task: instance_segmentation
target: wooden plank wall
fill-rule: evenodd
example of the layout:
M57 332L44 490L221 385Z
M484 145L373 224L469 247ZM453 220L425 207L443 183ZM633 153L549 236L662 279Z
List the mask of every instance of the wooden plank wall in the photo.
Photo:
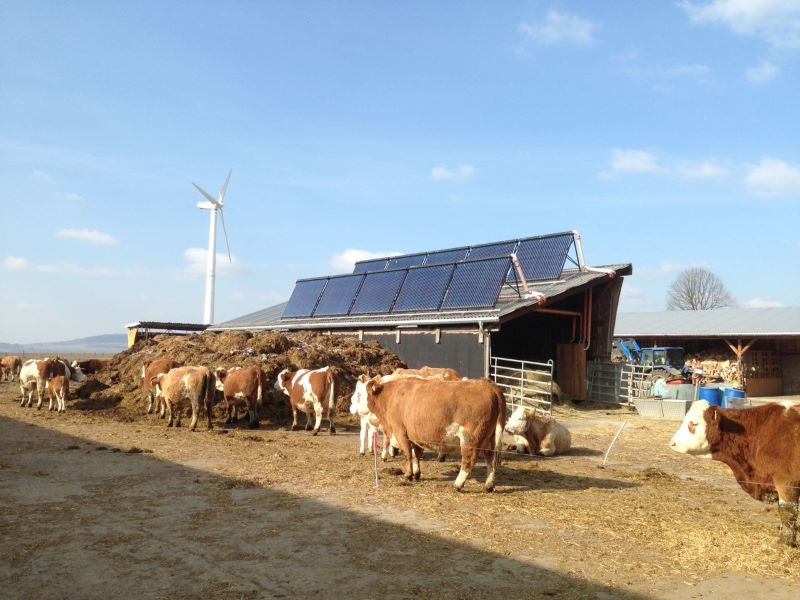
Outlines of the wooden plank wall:
M583 401L587 399L587 383L586 352L581 344L557 344L556 373L556 381L563 391L576 401Z

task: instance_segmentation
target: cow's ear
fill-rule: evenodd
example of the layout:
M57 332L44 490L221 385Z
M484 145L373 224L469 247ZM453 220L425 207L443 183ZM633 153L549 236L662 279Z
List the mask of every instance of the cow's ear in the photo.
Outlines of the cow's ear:
M362 374L358 377L358 381L362 383L366 383L370 380L369 379L368 375L364 374Z
M375 379L373 379L368 381L367 386L367 392L376 395L380 394L383 388L383 384Z

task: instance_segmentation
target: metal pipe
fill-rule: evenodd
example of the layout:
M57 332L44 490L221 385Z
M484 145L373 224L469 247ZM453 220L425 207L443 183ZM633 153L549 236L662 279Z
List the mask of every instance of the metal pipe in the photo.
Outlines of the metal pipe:
M577 230L573 230L572 233L576 247L576 252L578 256L579 268L582 272L593 272L605 274L611 277L616 277L616 273L614 270L605 268L595 268L587 266L584 259L582 244L582 240L580 234Z
M591 344L592 311L593 299L593 288L588 288L588 316L586 320L586 344L584 348L587 352Z

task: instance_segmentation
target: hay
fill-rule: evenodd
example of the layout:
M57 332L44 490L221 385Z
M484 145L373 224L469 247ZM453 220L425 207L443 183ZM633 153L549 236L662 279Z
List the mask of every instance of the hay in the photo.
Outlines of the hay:
M77 390L74 408L85 411L102 411L120 420L129 420L145 413L146 402L142 387L141 370L144 365L158 358L169 357L184 364L226 368L257 365L263 369L269 384L265 390L264 417L270 419L286 419L289 413L286 401L274 391L272 385L281 369L319 368L325 366L332 367L336 376L337 407L339 413L347 414L356 378L363 373L371 375L392 373L393 369L406 366L394 353L384 349L375 341L363 342L350 338L309 333L288 334L268 332L254 334L238 331L186 336L158 336L138 343L132 348L114 356L103 370L89 377L86 383ZM221 412L215 417L222 418Z

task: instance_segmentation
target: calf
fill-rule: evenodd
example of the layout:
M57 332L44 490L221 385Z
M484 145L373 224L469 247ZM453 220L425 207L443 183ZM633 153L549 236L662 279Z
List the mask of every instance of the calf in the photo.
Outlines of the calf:
M165 407L161 397L156 395L155 386L152 382L154 377L168 372L174 368L181 367L183 363L167 358L160 358L142 366L141 372L141 376L143 380L143 386L148 400L146 414L153 412L157 413L161 419L165 417Z
M365 383L368 408L394 435L405 456L404 475L409 480L420 478L419 451L423 446L438 451L453 451L458 447L461 453L461 469L455 481L455 488L460 491L470 474L480 451L484 453L487 463L486 491L494 490L496 473L499 466L505 417L505 399L499 387L488 380L448 381L424 379L398 379L384 383L379 377Z
M235 367L229 370L217 369L216 373L217 379L217 389L222 388L223 396L226 403L227 423L233 423L238 417L238 409L241 405L248 411L250 428L259 428L258 413L258 406L262 404L263 390L265 383L265 377L262 370L258 365L247 368L241 368Z
M49 380L47 384L47 393L49 401L48 409L53 411L54 403L57 412L65 412L66 408L66 401L69 397L69 379L63 375L59 375Z
M9 381L13 382L16 378L18 379L22 364L22 360L17 356L5 356L0 359L0 381Z
M564 454L570 450L571 442L571 436L568 429L551 417L538 414L532 409L520 405L512 414L507 423L505 428L507 432L515 436L521 436L525 438L528 451L532 454L537 452L544 456L552 456L556 454ZM520 444L516 443L517 451L521 451Z
M333 420L336 408L335 379L330 367L326 367L314 370L301 369L297 371L292 371L285 369L279 373L275 385L276 390L283 393L288 399L293 414L292 431L297 430L297 411L305 412L307 420L305 429L313 431L313 435L317 435L324 415L329 421L329 433L333 436L336 432ZM315 416L315 424L312 430L311 421L312 411Z
M208 430L212 429L212 410L215 398L216 378L209 368L203 367L186 366L173 369L166 373L162 373L152 378L151 382L155 389L156 396L162 395L168 416L167 427L171 427L174 421L176 427L180 426L182 407L183 400L188 400L192 410L192 419L189 430L195 430L199 415L201 405L205 407L208 421Z
M679 429L671 439L670 446L675 451L720 461L729 466L742 489L755 499L761 501L774 501L777 494L780 523L779 540L794 548L797 544L798 517L800 494L800 407L787 408L774 403L743 410L723 409L703 401L696 401L692 405Z

